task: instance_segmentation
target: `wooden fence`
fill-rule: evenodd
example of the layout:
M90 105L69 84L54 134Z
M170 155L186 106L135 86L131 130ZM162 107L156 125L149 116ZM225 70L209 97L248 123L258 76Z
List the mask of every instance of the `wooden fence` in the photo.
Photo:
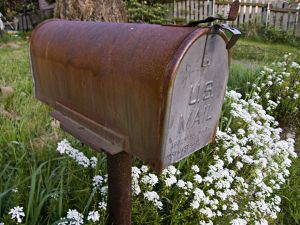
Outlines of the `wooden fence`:
M266 0L240 0L240 10L238 18L231 24L237 26L242 25L255 24L272 25L277 29L281 29L285 31L289 30L294 33L297 37L300 37L300 4L289 4L285 2L269 2ZM226 1L214 0L183 0L179 1L177 0L172 3L167 4L171 11L170 16L172 16L175 21L180 21L187 22L193 20L202 20L209 16L218 16L216 15L226 16L229 10L231 1L225 0Z

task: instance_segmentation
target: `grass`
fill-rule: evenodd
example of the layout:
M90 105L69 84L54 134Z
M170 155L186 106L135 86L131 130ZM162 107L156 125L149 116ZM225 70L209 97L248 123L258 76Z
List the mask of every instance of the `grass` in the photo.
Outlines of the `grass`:
M70 163L57 155L55 151L57 141L66 135L51 124L52 120L49 116L50 109L33 98L32 93L32 79L28 65L27 50L27 44L23 39L13 40L14 45L8 45L4 48L0 49L0 86L9 86L14 88L14 93L10 95L5 95L0 93L0 107L13 116L9 118L0 114L0 147L1 151L0 158L0 215L7 214L8 210L18 204L26 208L26 220L25 224L35 225L36 224L48 224L49 221L54 221L60 218L66 212L70 205L80 208L86 203L92 187L88 188L90 184L86 184L87 178L94 175L79 169L74 164ZM73 145L81 145L79 142L73 139ZM13 189L17 189L18 195L14 194ZM99 157L103 156L99 153Z
M240 61L247 60L247 63L251 64L254 63L259 65L263 65L270 62L276 61L281 58L285 53L289 53L289 52L297 56L297 60L300 61L300 58L299 49L285 44L271 44L255 41L254 40L240 39L237 44L237 45L233 47L232 52L233 50L233 56L232 54L233 59L239 60Z
M11 114L11 118L0 114L0 215L7 214L8 210L18 204L25 207L26 219L25 224L31 225L40 224L47 224L62 217L69 208L87 209L95 207L96 202L88 202L92 191L91 184L87 183L87 178L95 176L92 171L79 169L71 162L57 155L55 151L57 141L66 136L71 140L73 146L83 148L87 154L92 155L91 150L55 127L48 115L50 109L33 98L32 93L32 79L28 64L26 38L20 37L9 38L5 37L5 42L0 42L0 81L0 86L10 86L14 88L14 93L10 95L0 94L0 108ZM287 52L297 54L297 49L289 46L281 45L270 45L241 39L233 50L233 61L230 71L229 87L242 92L246 90L246 83L254 80L259 68L268 62L273 61ZM283 202L283 210L278 219L278 224L300 224L300 160L297 159L292 168L292 174L287 186L283 189L281 195L285 196ZM105 158L103 154L97 154L101 162L98 169L105 170ZM134 222L138 219L139 212L134 212ZM2 222L10 221L8 217L4 217ZM144 220L140 217L139 225ZM14 191L21 193L17 195Z

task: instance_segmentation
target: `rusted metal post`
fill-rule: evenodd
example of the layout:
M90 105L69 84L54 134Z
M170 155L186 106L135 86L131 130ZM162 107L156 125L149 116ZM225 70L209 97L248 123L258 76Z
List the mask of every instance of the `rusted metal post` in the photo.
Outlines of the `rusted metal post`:
M125 152L121 152L115 155L107 154L108 162L107 160L108 170L108 208L109 216L107 224L112 225L131 225L131 168L132 156Z

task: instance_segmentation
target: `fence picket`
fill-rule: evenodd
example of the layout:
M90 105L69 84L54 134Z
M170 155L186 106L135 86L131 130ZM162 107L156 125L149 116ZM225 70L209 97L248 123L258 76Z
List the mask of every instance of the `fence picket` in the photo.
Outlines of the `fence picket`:
M281 28L282 26L282 22L281 24L282 20L282 14L279 12L275 12L275 27L277 28ZM275 8L280 8L280 4L279 3L275 3Z
M270 0L240 0L241 4L239 14L236 20L230 23L232 25L239 26L243 24L259 24L275 26L276 29L282 29L285 31L292 30L296 35L300 36L300 15L299 17L300 9L300 2L297 8L293 8L287 3L274 2L270 3ZM165 5L171 9L170 16L173 17L180 18L185 21L196 20L202 20L210 16L215 16L220 15L226 17L230 8L230 3L234 0L173 0L173 3Z
M203 11L204 15L203 13L204 18L208 17L207 6L207 1L205 0L203 2L204 7Z
M245 7L246 7L245 12L245 24L249 24L249 18L250 10L250 6L246 4ZM247 3L247 0L245 0L245 3Z
M284 13L282 16L282 29L285 31L287 31L288 27L288 20L289 14L288 13Z
M245 23L244 19L245 15L244 17L245 13L245 5L241 5L240 7L240 11L239 20L240 24L238 25L244 24ZM241 3L244 3L244 0L241 0Z
M300 37L300 14L298 11L297 15L296 19L297 18L295 34L296 37Z

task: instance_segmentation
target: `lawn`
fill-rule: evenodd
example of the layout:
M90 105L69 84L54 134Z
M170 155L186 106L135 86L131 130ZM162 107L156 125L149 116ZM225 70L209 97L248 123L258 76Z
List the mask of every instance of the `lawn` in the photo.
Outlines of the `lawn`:
M98 224L104 224L106 219L105 208L106 195L104 189L98 190L94 178L98 175L104 179L99 184L105 183L106 165L106 158L104 154L97 154L86 146L59 129L56 122L48 115L51 110L46 106L35 100L32 94L32 79L29 67L27 42L26 37L7 39L5 43L0 44L0 86L12 87L13 91L0 93L0 223L15 224L9 212L13 207L22 206L25 214L21 224L31 225L40 224L57 224L60 219L66 216L69 209L76 209L86 218L90 212L98 210L101 216ZM139 183L143 193L159 192L160 199L154 202L140 195L133 198L133 224L197 224L207 219L201 214L196 214L189 206L189 202L195 196L185 197L182 190L178 187L173 189L163 185L164 179L175 176L172 171L167 171L163 178L159 176L161 182L154 186ZM283 55L289 52L295 56L295 60L299 63L300 59L299 49L286 45L261 43L242 39L233 49L233 59L230 71L229 89L237 91L245 97L252 91L252 87L247 82L253 83L257 81L257 76L264 66L281 59ZM282 198L281 211L278 215L278 219L267 218L270 224L300 224L300 161L298 157L292 161L291 174L277 194ZM214 162L212 158L216 151L213 145L176 164L176 168L180 170L182 175L176 174L178 180L193 180L195 173L204 177L209 165ZM97 159L96 167L82 168L66 154L57 154L57 143L64 138L68 139L73 147L83 152L89 159L95 155ZM231 213L220 216L215 219L215 224L229 224L238 213L242 214L242 210L237 212L233 209ZM231 126L233 131L240 122L232 118L236 123L223 120L220 125ZM141 173L153 173L143 171L142 163L136 159L134 165L140 168ZM224 107L223 118L230 118L228 111L229 104ZM195 172L190 172L194 165L200 168L200 174L194 166ZM162 210L158 209L158 202L163 202ZM241 200L240 208L246 207L246 203ZM241 174L251 180L246 173L246 168ZM296 141L296 145L300 146L299 137ZM104 207L99 207L99 203L103 203ZM253 170L249 166L249 174ZM90 220L87 224L93 224ZM284 121L284 126L288 123ZM298 129L296 133L300 133Z

